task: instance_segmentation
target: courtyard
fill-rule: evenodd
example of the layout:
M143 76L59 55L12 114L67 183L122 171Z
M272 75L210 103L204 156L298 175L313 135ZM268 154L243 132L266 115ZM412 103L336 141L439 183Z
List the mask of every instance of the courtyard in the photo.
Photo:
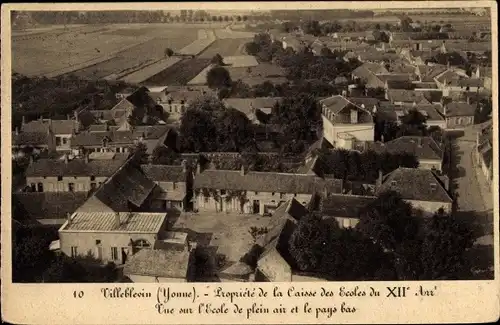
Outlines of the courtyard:
M269 226L270 217L265 217L255 214L223 213L182 213L173 224L172 228L175 230L187 229L191 230L191 240L196 241L200 247L210 247L216 250L217 255L224 255L227 262L236 262L251 249L254 243L253 239L249 232L250 227L256 227L260 228Z

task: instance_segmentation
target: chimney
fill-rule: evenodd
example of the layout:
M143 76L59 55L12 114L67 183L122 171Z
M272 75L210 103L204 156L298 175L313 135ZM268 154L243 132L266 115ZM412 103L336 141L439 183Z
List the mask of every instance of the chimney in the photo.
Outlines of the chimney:
M201 172L201 166L200 162L197 162L197 165L196 174L200 174Z
M65 164L68 164L69 160L69 158L67 154L64 155L64 160Z
M23 114L22 119L22 125L25 125L26 124L25 120L25 116Z
M89 158L89 154L87 152L85 155L85 163L87 163L88 164L90 160Z
M18 135L19 135L19 129L17 126L15 129L15 134Z
M418 147L422 147L422 137L418 137L417 139Z
M67 114L67 120L70 120L71 119L69 114Z
M187 162L186 160L182 160L181 164L183 172L186 173L187 171Z
M244 176L246 173L244 164L242 164L241 167L240 172L241 176Z
M377 182L376 183L377 187L380 187L382 184L383 177L383 173L381 169L379 169Z
M115 212L114 221L116 229L117 227L118 229L121 225L121 221L120 214L119 212Z
M71 215L69 212L67 213L66 214L67 223L70 224L71 222Z
M467 104L470 104L470 95L469 97L467 94L466 99Z
M342 90L342 95L343 97L347 97L347 91L346 90Z
M34 162L34 158L32 154L29 156L29 163L31 166Z

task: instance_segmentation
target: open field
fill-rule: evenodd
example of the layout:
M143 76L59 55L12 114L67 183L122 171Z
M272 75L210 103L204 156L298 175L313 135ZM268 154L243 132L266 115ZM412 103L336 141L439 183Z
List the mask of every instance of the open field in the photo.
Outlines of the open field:
M198 38L199 27L206 28L211 24L107 24L109 25L73 25L69 27L54 26L15 33L12 39L12 71L30 76L43 76L51 77L76 71L83 77L104 77L129 71L157 61L163 57L165 48L169 47L176 51L188 48ZM196 51L190 51L196 54L210 44L209 38L211 34L215 38L212 31L204 32L206 45ZM218 24L216 28L220 28L224 25Z
M246 67L254 67L259 65L258 61L257 60L254 56L246 55L240 55L238 56L225 56L223 59L224 64L228 66L237 68L237 67L241 68Z
M162 71L141 83L144 85L152 86L185 85L197 75L205 68L210 64L210 59L203 59L196 58L192 59L185 59Z
M218 39L224 39L231 38L229 39L244 38L249 39L254 37L254 33L253 32L241 31L237 30L237 28L235 29L234 30L232 26L229 27L224 29L215 29L215 35L216 35Z
M182 37L164 38L155 38L129 48L117 54L111 59L75 72L73 73L83 78L103 78L115 74L119 77L128 71L131 72L142 66L155 62L165 57L164 52L166 48L171 48L175 51L190 43L196 36L196 30L186 31L186 36Z
M209 47L200 54L200 58L211 58L217 54L219 54L223 57L228 56L233 56L244 55L244 45L251 39L218 39L209 46Z

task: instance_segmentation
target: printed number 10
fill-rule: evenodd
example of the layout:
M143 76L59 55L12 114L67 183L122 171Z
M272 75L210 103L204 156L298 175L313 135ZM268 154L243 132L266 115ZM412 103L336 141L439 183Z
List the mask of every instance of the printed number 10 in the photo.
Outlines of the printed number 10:
M74 291L73 294L74 298L82 298L84 296L84 292L82 291Z

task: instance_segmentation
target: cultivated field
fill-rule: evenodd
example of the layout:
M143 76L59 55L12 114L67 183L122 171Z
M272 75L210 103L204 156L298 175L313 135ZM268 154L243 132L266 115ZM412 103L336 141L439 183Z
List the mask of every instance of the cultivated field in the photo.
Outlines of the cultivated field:
M208 72L213 68L213 67L212 63L205 68L197 75L192 79L188 82L188 85L202 85L206 84L206 80Z
M218 39L212 44L204 51L200 54L200 58L211 58L217 54L219 54L223 57L228 56L233 56L244 55L244 44L248 42L252 39Z
M164 70L168 68L181 61L181 57L172 57L168 58L162 59L139 70L131 73L119 79L131 84L137 84L142 82L153 76L159 72Z
M12 65L13 71L30 76L43 76L51 77L76 71L79 76L92 78L107 77L114 74L118 75L135 70L163 58L165 48L170 47L176 52L188 49L187 54L196 54L211 44L210 38L215 38L213 31L206 31L198 32L200 28L211 28L211 24L110 24L108 25L85 25L71 26L66 28L59 26L50 26L46 28L19 32L12 38ZM205 37L201 42L207 45L199 46L197 42L199 32ZM213 28L223 28L224 24L216 24Z
M141 83L144 85L151 86L185 85L197 75L205 68L210 64L210 59L203 59L196 58L192 59L185 59L164 70L160 72L148 79Z
M80 77L85 78L104 78L113 75L120 77L127 73L133 72L139 68L153 63L166 57L164 53L166 48L170 48L176 51L182 48L191 42L196 36L196 30L186 30L186 34L183 38L177 33L170 38L160 37L148 40L143 43L134 46L117 54L111 59L75 72L73 73Z

